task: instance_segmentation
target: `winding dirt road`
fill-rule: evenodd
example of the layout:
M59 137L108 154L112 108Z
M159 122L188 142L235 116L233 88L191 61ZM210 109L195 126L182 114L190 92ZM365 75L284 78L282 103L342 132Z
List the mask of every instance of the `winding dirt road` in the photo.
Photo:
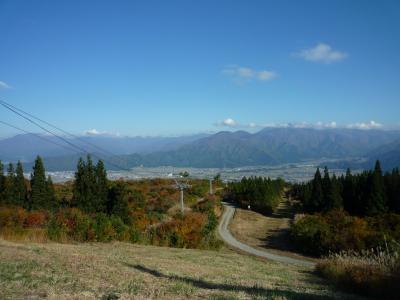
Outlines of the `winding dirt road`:
M222 216L221 221L218 227L218 232L222 239L229 245L233 247L253 255L261 257L275 261L283 263L292 264L309 267L315 266L315 263L312 262L274 254L266 251L261 251L239 241L233 237L228 228L230 222L233 216L235 211L235 207L231 204L223 202L224 212Z

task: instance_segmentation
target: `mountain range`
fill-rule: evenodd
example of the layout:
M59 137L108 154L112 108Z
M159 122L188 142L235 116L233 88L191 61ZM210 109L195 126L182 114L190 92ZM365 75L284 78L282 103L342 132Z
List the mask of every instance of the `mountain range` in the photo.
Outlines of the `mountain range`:
M34 160L37 155L48 158L67 155L68 156L83 152L78 149L83 149L90 153L99 151L99 148L104 149L105 154L110 155L119 155L137 153L144 154L156 151L164 151L173 150L181 146L207 136L207 134L200 134L187 136L173 137L123 137L102 135L84 136L79 136L70 138L63 136L60 137L68 142L67 143L56 136L35 134L22 134L0 140L0 158L4 161L12 161L19 160L27 162ZM75 144L78 148L72 148L68 143ZM56 144L64 145L62 147Z
M274 165L286 163L294 163L314 159L333 159L342 160L336 166L370 168L375 159L380 159L383 167L389 169L400 165L400 131L375 130L292 128L266 128L254 133L239 131L232 132L226 131L210 134L176 137L107 137L103 136L81 137L68 140L83 147L94 154L94 158L99 157L104 159L109 169L128 168L139 166L153 167L163 166L215 168L263 165ZM78 150L74 151L65 149L53 144L47 143L36 136L27 134L0 140L0 159L4 161L14 161L18 159L31 162L37 154L44 156L47 170L74 170L78 159L84 154ZM99 147L115 155L97 151ZM89 146L83 143L82 139L96 146ZM46 137L54 141L55 137ZM26 168L32 165L27 163Z

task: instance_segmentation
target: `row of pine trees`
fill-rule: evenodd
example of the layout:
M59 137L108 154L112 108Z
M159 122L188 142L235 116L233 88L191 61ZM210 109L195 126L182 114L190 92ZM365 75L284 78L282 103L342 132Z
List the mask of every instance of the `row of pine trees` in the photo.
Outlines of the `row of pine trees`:
M250 206L253 209L265 213L270 213L274 211L278 205L283 194L285 183L282 179L273 180L269 178L261 177L243 177L241 181L237 182L233 182L229 184L226 198L239 204L244 207Z
M53 183L50 176L46 178L45 171L42 159L38 156L35 161L31 177L29 181L24 178L23 165L19 160L15 169L12 163L8 163L7 174L4 173L4 166L0 160L0 205L19 206L29 210L46 209L52 209L55 204L55 196Z
M116 215L129 224L129 212L126 187L122 182L109 183L107 179L107 173L103 162L101 159L95 165L88 154L86 162L81 157L78 163L73 186L73 194L72 201L65 203L56 198L54 186L50 176L46 177L45 169L42 158L38 156L35 161L31 175L29 180L25 179L22 163L19 160L15 169L13 164L9 163L6 174L5 174L3 165L0 160L0 206L15 206L22 207L28 210L46 210L55 211L63 206L76 207L86 213L104 213L110 215Z
M348 169L345 175L337 177L333 174L331 177L328 170L325 166L323 177L319 169L315 172L314 179L306 183L294 185L292 191L294 197L302 201L304 207L307 212L326 212L335 209L345 209L350 215L367 216L373 216L388 212L400 213L400 175L398 167L390 172L383 174L379 161L377 161L373 170L363 172L358 174L354 174Z

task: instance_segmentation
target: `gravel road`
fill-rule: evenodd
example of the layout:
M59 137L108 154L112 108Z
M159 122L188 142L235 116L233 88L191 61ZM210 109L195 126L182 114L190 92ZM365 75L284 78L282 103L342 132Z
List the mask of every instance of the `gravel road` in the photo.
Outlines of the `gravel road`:
M228 228L230 222L233 216L235 211L235 207L231 204L227 203L223 203L224 207L224 212L219 225L218 230L219 234L224 241L229 245L236 248L253 255L269 259L275 261L289 264L293 264L303 266L311 267L315 266L315 263L308 261L296 259L290 257L273 254L269 252L260 250L253 248L246 244L242 243L234 238L231 234Z

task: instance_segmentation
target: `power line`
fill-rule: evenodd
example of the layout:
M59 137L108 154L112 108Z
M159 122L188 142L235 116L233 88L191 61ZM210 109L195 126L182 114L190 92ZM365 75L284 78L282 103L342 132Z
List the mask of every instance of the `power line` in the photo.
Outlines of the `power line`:
M90 155L90 154L94 157L101 160L102 158L98 157L96 154L92 153L92 154L87 151L83 148L72 143L66 139L58 135L52 131L46 128L34 121L30 118L26 116L14 109L4 102L4 101L0 100L0 104L4 107L13 112L24 119L40 128L46 132L56 137L67 144L74 148L79 150L80 151ZM104 159L102 159L108 163L108 164L123 170L129 171L129 169L124 168Z
M42 136L42 135L27 131L4 121L1 121L0 119L0 123L4 124L5 125L18 130L22 132L36 136L36 137L56 145L74 152L76 152L76 150L71 147L58 143L52 140L46 138Z
M56 129L65 134L75 138L76 139L77 139L83 143L85 143L99 150L105 154L113 156L117 156L115 154L109 151L90 142L80 137L60 128L55 125L48 122L25 111L5 101L0 99L0 104L5 105L14 109L30 117L47 125L55 129Z

